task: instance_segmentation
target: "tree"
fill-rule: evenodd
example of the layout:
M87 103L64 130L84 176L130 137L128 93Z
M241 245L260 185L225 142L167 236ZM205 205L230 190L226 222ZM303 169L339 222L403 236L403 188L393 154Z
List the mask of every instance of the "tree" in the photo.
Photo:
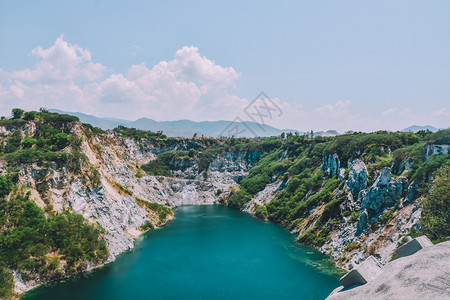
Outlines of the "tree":
M23 116L24 112L25 111L19 108L16 108L12 109L13 120L14 119L19 119Z
M58 149L63 149L67 144L69 139L67 134L65 133L57 133L54 137L54 142Z
M36 116L36 112L34 111L28 111L30 112L25 112L24 115L24 119L27 120L34 120Z
M8 195L11 190L13 186L13 182L10 180L1 175L0 176L0 198L5 196Z

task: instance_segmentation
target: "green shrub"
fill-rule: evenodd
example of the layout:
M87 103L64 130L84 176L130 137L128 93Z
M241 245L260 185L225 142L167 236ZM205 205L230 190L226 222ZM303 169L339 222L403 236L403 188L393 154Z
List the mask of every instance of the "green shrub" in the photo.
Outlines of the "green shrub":
M238 190L238 191L230 196L228 200L227 205L232 208L236 208L239 209L246 205L252 198L252 196L246 192L242 190Z
M127 195L132 196L133 194L129 189L120 184L116 182L114 182L115 187L118 189L120 193Z
M56 147L57 150L62 149L66 147L69 141L68 135L65 133L56 133L53 138L53 142Z
M299 237L299 241L308 245L310 245L318 247L322 246L326 241L330 239L329 233L327 228L319 226L314 226L306 231L306 232Z
M11 153L17 151L17 149L21 146L22 136L22 132L19 130L15 130L7 140L7 143L5 149L5 153Z
M137 204L141 206L141 207L144 206L155 212L159 217L159 219L160 223L164 222L168 214L169 215L173 215L173 213L174 213L172 209L164 205L152 202L149 202L135 197L136 199Z
M22 145L26 148L29 148L33 146L33 145L37 143L37 140L31 137L27 137L22 141Z
M268 213L266 207L263 205L257 205L255 211L255 216L262 219L267 219L268 217Z
M24 119L30 121L35 120L36 116L37 116L37 112L35 111L28 111L30 112L25 112L24 115Z
M149 162L148 163L141 166L141 169L145 171L148 175L157 176L165 176L169 177L172 176L172 175L168 166L163 159L158 158Z
M347 252L349 252L355 249L356 249L360 248L361 244L359 243L354 242L350 242L346 247L344 251Z
M58 124L64 123L68 123L72 122L79 121L79 119L78 117L66 114L52 113L48 112L44 113L40 112L39 115L45 122L54 123L60 123Z
M423 214L420 222L423 232L427 234L432 240L437 240L443 237L450 236L450 166L442 166L436 173L437 176L429 194L422 202L423 208Z
M0 298L5 299L6 299L12 296L14 285L14 279L13 275L9 270L2 266L0 266Z
M361 212L362 211L354 211L356 212L352 212L351 216L348 220L347 222L350 223L356 223Z

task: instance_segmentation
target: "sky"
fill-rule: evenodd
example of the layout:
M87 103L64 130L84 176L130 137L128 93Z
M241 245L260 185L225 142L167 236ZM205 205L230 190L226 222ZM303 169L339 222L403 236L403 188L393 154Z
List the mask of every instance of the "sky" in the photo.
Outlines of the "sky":
M0 115L9 116L12 108L20 107L30 111L43 107L132 120L144 117L160 121L186 119L197 121L211 120L254 120L280 128L307 130L369 131L380 130L399 130L414 124L446 128L450 126L450 1L416 1L412 0L382 1L172 1L103 1L14 1L0 0ZM262 92L269 97L262 100L256 97Z

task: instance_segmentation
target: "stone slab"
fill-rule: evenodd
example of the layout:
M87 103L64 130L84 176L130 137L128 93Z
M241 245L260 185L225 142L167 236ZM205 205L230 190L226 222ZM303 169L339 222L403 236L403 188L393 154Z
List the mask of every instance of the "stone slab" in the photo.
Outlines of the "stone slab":
M350 271L340 279L340 283L342 284L344 288L348 288L353 286L362 285L368 282L374 278L381 273L381 267L377 261L373 256L370 256L356 268Z
M396 252L397 253L399 257L403 257L411 255L424 248L428 247L433 246L433 243L424 235L419 237L418 237L408 242L397 249Z

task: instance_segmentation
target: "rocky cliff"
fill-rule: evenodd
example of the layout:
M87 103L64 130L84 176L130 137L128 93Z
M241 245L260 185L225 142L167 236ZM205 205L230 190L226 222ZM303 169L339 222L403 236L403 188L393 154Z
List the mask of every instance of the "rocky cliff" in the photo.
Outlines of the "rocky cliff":
M326 138L289 135L255 140L246 139L168 138L161 134L128 129L105 132L74 120L64 121L50 114L43 114L32 120L7 120L0 124L0 150L5 153L0 159L0 175L10 178L50 217L68 211L79 214L92 224L99 224L103 230L102 236L109 251L107 259L100 262L80 265L80 272L114 260L117 255L133 247L134 241L144 231L164 224L173 218L172 208L177 206L220 203L249 212L260 218L280 223L297 235L300 242L308 244L333 257L339 266L346 269L352 269L371 254L384 264L389 261L395 249L406 235L419 228L423 210L422 201L433 183L435 171L449 162L447 135L438 132L439 141L434 135L421 137L411 133L389 133L357 134ZM20 269L12 268L16 292L22 292L54 278L40 276L38 272L24 280ZM62 258L61 271L66 270Z

